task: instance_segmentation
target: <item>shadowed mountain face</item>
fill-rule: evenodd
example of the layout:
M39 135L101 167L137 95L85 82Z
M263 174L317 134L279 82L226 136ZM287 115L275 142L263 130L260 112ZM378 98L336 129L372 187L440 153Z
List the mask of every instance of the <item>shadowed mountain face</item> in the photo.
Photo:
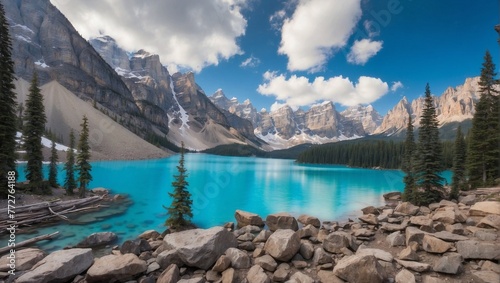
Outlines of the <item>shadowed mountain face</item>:
M38 73L41 85L55 80L82 99L86 101L93 101L101 108L117 118L127 121L128 128L140 133L151 129L151 122L143 116L132 95L126 85L116 73L101 57L87 41L81 37L68 20L47 0L36 1L16 0L2 0L11 29L10 30L13 43L13 57L16 75L21 78L30 81L34 72Z
M221 127L210 127L211 130L223 131L222 136L229 136L244 144L248 141L260 143L253 133L251 123L240 117L224 111L216 106L208 99L203 90L196 82L194 74L190 72L185 74L177 73L171 75L163 64L162 66L159 55L151 54L144 50L140 50L134 53L129 53L118 47L114 39L108 36L103 36L89 40L90 42L106 61L121 77L131 91L136 103L147 118L155 122L157 127L160 122L162 127L173 129L169 136L173 141L184 140L187 145L194 149L202 149L213 144L203 145L203 141L192 142L188 140L199 139L198 134L207 132L206 126L210 124L216 124ZM222 140L216 139L216 143L226 143Z
M177 144L182 140L201 139L197 136L207 124L220 125L209 128L224 132L214 136L230 137L231 141L223 139L213 139L216 145L237 141L246 144L246 136L258 140L249 129L245 120L237 116L228 121L226 115L209 100L195 81L192 73L171 75L161 63L159 56L143 50L130 54L118 47L112 38L104 36L90 41L83 39L66 18L47 0L34 1L20 0L1 0L5 8L13 41L13 54L16 76L30 81L35 70L39 75L41 85L55 80L68 90L143 138L153 134L169 138ZM193 149L203 149L214 145L213 143L206 144L202 141L193 142ZM238 129L245 130L243 135ZM58 129L51 129L58 134ZM170 129L176 130L170 134Z

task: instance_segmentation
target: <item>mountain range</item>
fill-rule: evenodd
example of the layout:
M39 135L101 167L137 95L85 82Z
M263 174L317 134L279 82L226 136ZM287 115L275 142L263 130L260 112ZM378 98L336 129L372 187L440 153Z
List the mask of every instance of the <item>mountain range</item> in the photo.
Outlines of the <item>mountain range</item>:
M78 130L82 114L92 116L90 127L100 131L91 147L102 158L137 158L161 155L152 143L164 149L174 149L183 142L188 149L201 150L225 144L247 144L264 150L281 149L304 143L324 143L364 137L368 135L390 136L402 132L406 127L408 116L411 115L417 127L423 104L423 97L410 102L404 97L383 117L370 105L357 105L338 112L334 103L328 101L312 106L308 109L293 109L286 105L271 111L265 109L257 110L248 99L241 103L235 98L229 99L221 89L208 96L196 82L194 72L169 74L160 57L145 50L129 52L121 48L113 38L105 35L86 41L49 0L32 1L16 0L1 0L5 8L13 43L13 57L16 75L19 79L17 91L19 103L23 103L27 89L27 84L35 70L39 75L48 116L48 127L59 136L67 137L70 129ZM441 125L472 119L475 102L479 99L478 78L467 78L463 85L447 89L441 96L436 96L435 103ZM104 123L106 128L120 129L120 133L102 131ZM130 148L144 149L144 155Z

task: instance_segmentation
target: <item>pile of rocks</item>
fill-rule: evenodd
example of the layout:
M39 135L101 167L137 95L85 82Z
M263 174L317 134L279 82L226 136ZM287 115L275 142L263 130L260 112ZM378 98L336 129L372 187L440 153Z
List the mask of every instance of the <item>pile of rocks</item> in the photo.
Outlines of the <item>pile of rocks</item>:
M406 202L394 201L397 195L392 194L392 205L377 208L365 207L359 221L333 222L323 222L312 216L302 215L297 219L286 213L270 214L264 221L259 215L239 210L235 213L236 222L208 229L194 229L181 232L161 234L152 230L144 232L135 240L127 241L105 256L95 259L90 248L76 248L58 251L47 255L35 248L17 251L16 282L165 282L196 283L200 282L249 283L282 282L310 283L317 282L427 282L500 282L500 200L484 201L473 195L463 196L458 203L444 200L425 207L418 207ZM5 266L5 257L0 260L0 272Z

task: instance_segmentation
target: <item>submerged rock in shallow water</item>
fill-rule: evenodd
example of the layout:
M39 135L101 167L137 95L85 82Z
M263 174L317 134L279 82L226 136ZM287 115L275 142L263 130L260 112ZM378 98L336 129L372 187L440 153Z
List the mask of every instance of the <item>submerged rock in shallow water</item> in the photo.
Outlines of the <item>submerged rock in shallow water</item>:
M90 248L109 244L117 240L117 236L115 233L111 232L100 232L98 233L93 233L76 245L76 247L81 248Z

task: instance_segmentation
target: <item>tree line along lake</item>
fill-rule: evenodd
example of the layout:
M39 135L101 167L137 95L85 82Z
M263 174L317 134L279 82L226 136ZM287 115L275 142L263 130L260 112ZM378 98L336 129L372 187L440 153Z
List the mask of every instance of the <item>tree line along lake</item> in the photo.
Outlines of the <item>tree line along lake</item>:
M263 217L275 212L288 212L295 216L302 214L314 215L324 221L344 220L349 217L353 218L360 214L360 209L369 205L380 206L384 203L382 194L393 191L403 191L403 173L398 170L381 170L354 168L338 165L313 165L297 164L293 160L244 157L230 157L193 153L185 155L185 165L188 171L188 187L193 199L193 223L203 229L233 221L235 210L239 209L259 214ZM177 174L179 155L163 159L126 161L98 161L92 163L92 181L88 188L102 187L110 189L113 194L127 194L133 203L124 213L95 222L83 225L74 225L62 222L56 225L38 229L36 234L19 234L19 241L42 234L60 231L61 235L57 240L38 243L43 249L54 250L76 244L84 238L94 232L111 231L118 234L120 242L136 237L145 230L154 229L161 232L165 229L166 211L163 206L169 207L171 200L167 193L172 191L173 175ZM25 180L24 171L25 164L19 164L19 181ZM63 164L59 164L59 184L63 183L64 177ZM449 182L452 172L446 171L442 174ZM46 175L49 168L44 168Z

